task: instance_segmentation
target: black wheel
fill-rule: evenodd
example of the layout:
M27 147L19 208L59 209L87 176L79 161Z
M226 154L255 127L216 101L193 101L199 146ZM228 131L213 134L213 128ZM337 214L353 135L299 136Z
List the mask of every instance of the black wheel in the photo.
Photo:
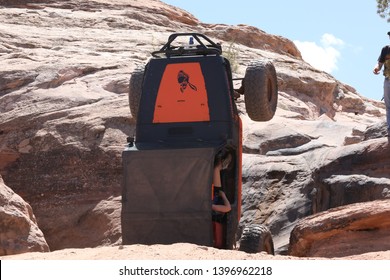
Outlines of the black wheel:
M142 92L142 88L144 75L144 69L143 67L141 68L139 67L135 69L130 78L129 87L129 101L130 111L132 115L135 120L137 119L140 100Z
M255 121L267 121L272 119L276 111L278 95L277 80L276 71L273 64L268 61L253 61L247 68L243 82L245 106L246 106L246 110L250 118Z
M256 253L264 251L270 254L274 255L274 248L273 241L271 233L268 228L262 225L254 224L248 226L244 228L240 241L240 246L239 250L249 253Z

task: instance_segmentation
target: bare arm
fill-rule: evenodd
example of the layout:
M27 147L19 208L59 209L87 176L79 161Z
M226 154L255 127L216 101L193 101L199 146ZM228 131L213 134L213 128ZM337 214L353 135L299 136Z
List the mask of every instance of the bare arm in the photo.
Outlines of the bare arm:
M377 75L378 74L379 74L381 69L383 65L383 63L378 62L373 71L373 73Z
M227 198L224 192L223 191L219 191L219 195L222 197L224 204L222 205L212 205L212 210L219 212L226 213L230 211L231 210L231 206L230 203Z
M221 186L221 181L220 172L222 167L221 163L219 163L214 167L213 182L214 186Z

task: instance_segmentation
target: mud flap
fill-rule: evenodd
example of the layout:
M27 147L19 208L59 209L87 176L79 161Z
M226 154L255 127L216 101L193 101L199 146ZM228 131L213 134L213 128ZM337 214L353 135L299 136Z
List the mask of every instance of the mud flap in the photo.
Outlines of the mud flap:
M169 244L181 242L185 242L208 246L212 246L211 197L211 191L213 160L215 152L215 148L203 148L156 150L139 150L132 148L124 151L122 155L124 176L122 190L122 213L121 217L122 229L122 238L123 244Z

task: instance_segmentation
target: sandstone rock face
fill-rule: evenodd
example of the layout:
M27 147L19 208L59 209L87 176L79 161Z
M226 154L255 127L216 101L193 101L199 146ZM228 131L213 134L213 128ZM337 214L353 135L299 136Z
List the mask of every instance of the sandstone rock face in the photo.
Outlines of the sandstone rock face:
M302 219L294 229L291 234L291 240L289 250L290 255L302 257L341 257L353 255L358 255L369 252L385 251L390 249L390 200L384 200L372 202L354 204L349 207L340 207L327 211Z
M389 150L384 132L384 120L385 112L383 103L365 98L352 87L334 79L331 75L313 68L303 60L295 45L288 39L268 34L257 28L244 25L204 24L187 12L155 0L127 1L123 0L67 1L41 0L0 0L0 54L2 61L0 72L0 173L9 187L31 205L40 227L51 249L92 247L121 242L120 223L121 171L121 154L128 136L134 136L135 122L130 114L127 94L130 75L135 68L146 63L152 51L159 49L173 32L201 32L222 43L225 55L230 58L235 77L243 77L247 65L254 60L271 60L276 67L279 90L278 110L274 119L265 123L255 123L248 118L242 96L237 101L244 125L243 206L240 227L250 223L263 223L272 230L277 252L286 252L291 231L300 219L315 213L342 205L385 198L389 189Z
M49 248L44 237L42 232L39 228L32 210L31 206L23 200L20 196L16 194L9 188L5 185L0 175L0 256L6 255L26 253L27 252L48 252Z

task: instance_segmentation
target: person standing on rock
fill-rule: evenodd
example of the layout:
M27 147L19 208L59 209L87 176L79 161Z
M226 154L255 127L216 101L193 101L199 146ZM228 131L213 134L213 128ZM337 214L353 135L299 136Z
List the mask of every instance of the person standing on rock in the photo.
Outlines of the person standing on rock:
M382 48L380 55L378 59L378 62L373 71L374 74L378 75L380 72L382 68L382 66L384 66L383 75L385 76L384 83L384 99L386 110L387 129L388 135L388 139L390 139L390 45L387 45ZM390 36L390 32L386 33Z

